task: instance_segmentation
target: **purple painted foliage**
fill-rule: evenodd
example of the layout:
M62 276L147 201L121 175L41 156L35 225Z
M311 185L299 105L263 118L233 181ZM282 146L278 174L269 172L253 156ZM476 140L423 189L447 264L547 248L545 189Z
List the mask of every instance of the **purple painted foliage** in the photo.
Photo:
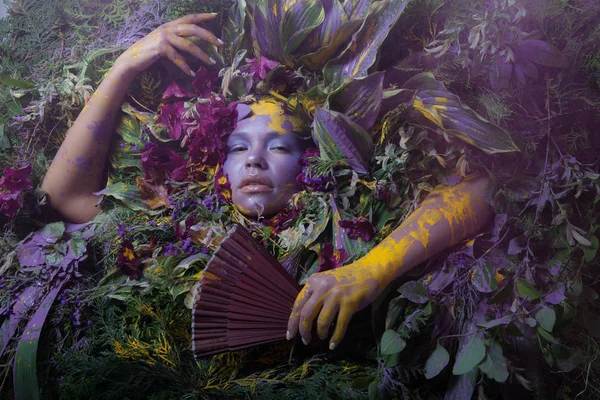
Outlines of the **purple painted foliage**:
M308 148L303 156L300 158L299 163L303 166L302 171L296 178L296 182L300 185L316 191L329 192L335 189L335 184L330 176L315 176L312 170L312 166L320 156L320 152L318 148Z
M343 249L335 249L332 243L328 242L322 246L320 255L319 260L319 264L317 272L322 272L330 270L335 269L342 266L348 257L350 255Z
M186 161L182 156L159 145L151 144L148 149L141 154L141 164L144 170L145 179L160 184L175 171L179 168L186 165Z
M343 220L338 222L340 226L345 232L350 239L356 239L360 238L366 242L370 241L375 234L377 230L369 220L363 217L357 217L350 220Z
M265 79L268 72L276 67L279 64L275 61L270 60L263 56L256 58L252 58L246 59L247 65L247 72L252 74L254 82L257 82Z

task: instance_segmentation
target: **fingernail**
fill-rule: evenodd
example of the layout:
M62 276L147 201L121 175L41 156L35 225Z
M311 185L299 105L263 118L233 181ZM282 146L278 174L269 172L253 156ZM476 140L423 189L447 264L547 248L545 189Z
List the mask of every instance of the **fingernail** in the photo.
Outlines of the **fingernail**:
M302 341L304 345L308 345L308 343L304 337L302 337Z
M286 339L289 340L291 339L291 334L288 330L286 333Z
M190 70L190 75L193 77L197 76L196 75L194 71L192 70Z
M210 15L218 15L218 13L217 12L214 12L210 13Z
M332 352L336 347L336 344L333 342L331 342L329 348Z
M221 45L225 44L224 43L220 38L217 38L217 42Z
M212 57L208 59L210 60L209 61L213 64L217 63L216 62Z

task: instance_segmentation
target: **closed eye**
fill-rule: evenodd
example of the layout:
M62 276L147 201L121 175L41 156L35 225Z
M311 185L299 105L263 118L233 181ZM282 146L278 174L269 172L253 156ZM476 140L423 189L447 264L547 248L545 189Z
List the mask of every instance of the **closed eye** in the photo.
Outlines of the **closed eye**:
M244 146L236 146L229 148L228 152L231 153L241 152L246 150L247 148Z

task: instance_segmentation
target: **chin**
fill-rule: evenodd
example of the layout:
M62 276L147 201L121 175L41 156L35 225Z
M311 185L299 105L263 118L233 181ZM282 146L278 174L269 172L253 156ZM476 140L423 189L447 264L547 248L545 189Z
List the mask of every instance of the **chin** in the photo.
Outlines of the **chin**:
M253 203L245 202L241 203L233 202L238 211L247 216L252 217L258 217L260 216L265 217L269 217L276 214L282 210L285 206L265 207L262 205L270 202L251 202Z

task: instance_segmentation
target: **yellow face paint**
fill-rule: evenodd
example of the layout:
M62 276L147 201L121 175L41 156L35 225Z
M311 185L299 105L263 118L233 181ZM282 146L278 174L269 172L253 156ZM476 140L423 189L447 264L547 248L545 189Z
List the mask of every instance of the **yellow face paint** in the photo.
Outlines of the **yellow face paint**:
M253 114L251 118L253 121L256 116L262 115L270 117L269 129L282 135L291 132L296 132L301 131L302 121L297 116L291 115L286 115L280 103L274 100L268 99L264 99L249 106Z

